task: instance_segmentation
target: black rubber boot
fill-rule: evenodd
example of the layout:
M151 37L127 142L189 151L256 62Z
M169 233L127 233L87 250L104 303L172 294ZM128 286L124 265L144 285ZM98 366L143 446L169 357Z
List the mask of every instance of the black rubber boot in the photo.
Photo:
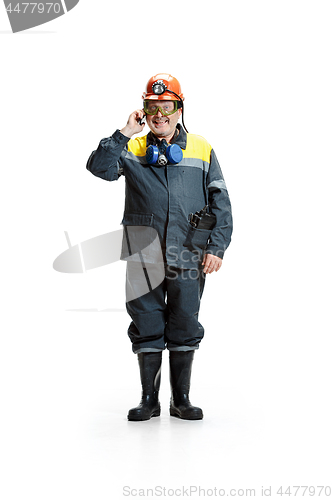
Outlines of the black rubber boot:
M142 395L140 403L137 407L130 409L128 415L128 420L133 421L138 421L149 420L151 417L160 416L160 405L158 396L160 385L161 372L162 352L144 352L142 353L138 353L138 358L142 388Z
M198 420L203 418L203 413L201 408L192 406L189 399L189 395L191 372L194 355L194 350L190 350L186 351L170 351L170 378L171 390L170 411L170 415L183 419L192 420Z

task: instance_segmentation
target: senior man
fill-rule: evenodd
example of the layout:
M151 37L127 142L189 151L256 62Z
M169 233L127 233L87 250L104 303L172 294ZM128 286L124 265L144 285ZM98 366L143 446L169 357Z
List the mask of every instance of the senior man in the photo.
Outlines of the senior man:
M100 178L111 181L116 180L123 174L126 183L125 206L123 223L125 231L131 226L144 226L154 228L158 235L164 262L164 279L158 286L137 298L127 298L127 310L132 319L128 332L133 351L138 357L142 389L141 403L129 411L128 420L141 421L160 415L159 395L162 355L166 347L169 351L171 395L169 415L184 419L194 420L203 419L202 409L192 405L189 398L190 381L194 352L199 346L205 331L197 319L206 275L220 269L224 253L231 240L232 226L231 205L222 173L214 151L208 142L202 137L188 133L184 123L184 100L179 81L169 74L160 73L150 78L143 96L143 109L138 109L130 114L126 125L121 130L117 129L112 136L101 140L97 150L92 153L87 164L87 169ZM135 263L127 263L127 289L131 289L135 279ZM149 134L132 139L134 135L143 131L145 119L150 130ZM183 126L177 122L181 117Z

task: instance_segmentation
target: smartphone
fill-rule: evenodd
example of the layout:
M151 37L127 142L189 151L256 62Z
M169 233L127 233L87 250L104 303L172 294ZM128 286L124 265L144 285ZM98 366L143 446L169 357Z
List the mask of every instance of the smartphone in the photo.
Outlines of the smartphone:
M144 115L142 119L138 119L138 123L141 125L143 125L145 123L146 119L146 115Z

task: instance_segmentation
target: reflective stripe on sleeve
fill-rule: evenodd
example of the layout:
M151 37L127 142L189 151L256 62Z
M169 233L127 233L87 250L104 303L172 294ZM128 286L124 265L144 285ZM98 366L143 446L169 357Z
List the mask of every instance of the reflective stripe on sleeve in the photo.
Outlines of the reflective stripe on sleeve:
M211 182L207 187L207 189L216 188L223 189L227 190L226 185L224 180L220 179L221 180L216 180Z

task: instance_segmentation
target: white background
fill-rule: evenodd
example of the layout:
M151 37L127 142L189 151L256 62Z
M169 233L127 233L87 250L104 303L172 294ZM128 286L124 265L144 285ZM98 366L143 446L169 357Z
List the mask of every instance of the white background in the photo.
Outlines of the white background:
M1 412L3 499L123 499L123 486L133 489L163 487L175 494L176 487L256 488L256 496L271 485L273 499L279 486L332 484L332 263L332 87L333 7L331 1L170 1L166 2L82 0L72 11L56 20L26 32L12 34L5 9L0 7L1 79L1 199L2 242ZM68 231L72 244L120 228L124 198L124 178L112 184L92 176L85 168L87 159L100 140L124 126L131 111L141 106L141 96L150 75L168 71L180 80L185 97L185 123L189 131L206 137L217 153L233 205L234 235L220 272L208 277L200 317L206 333L193 365L191 400L205 410L202 422L181 421L168 416L169 397L167 356L164 352L161 395L162 416L149 422L128 423L127 410L140 402L139 368L126 333L129 319L124 310L124 266L118 263L80 275L56 273L51 264L67 247L64 231Z

